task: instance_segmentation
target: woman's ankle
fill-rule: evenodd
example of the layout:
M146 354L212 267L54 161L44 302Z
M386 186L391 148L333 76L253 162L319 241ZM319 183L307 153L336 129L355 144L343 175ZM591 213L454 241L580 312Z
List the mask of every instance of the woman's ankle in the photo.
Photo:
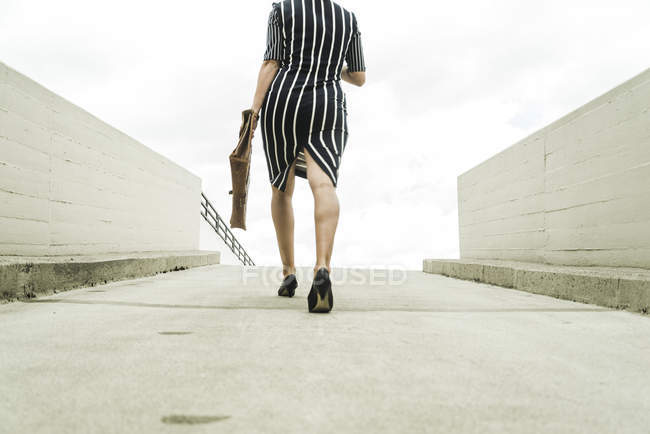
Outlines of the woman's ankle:
M330 267L328 265L322 264L324 265L316 265L313 270L314 272L314 277L318 271L319 270L322 268L324 268L328 270L328 273L332 274L331 273Z
M283 266L283 277L286 277L292 274L296 274L296 270L295 266Z

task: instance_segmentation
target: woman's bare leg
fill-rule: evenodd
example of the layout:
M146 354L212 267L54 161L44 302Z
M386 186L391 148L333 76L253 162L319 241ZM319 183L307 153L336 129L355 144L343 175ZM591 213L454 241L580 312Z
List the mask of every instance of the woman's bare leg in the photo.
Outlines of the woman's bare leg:
M335 235L338 223L339 215L339 203L335 187L329 177L317 163L305 147L305 157L307 168L307 176L314 198L314 210L316 245L316 264L314 268L314 274L320 268L325 267L331 272L330 265Z
M272 197L271 206L272 216L275 228L278 245L283 266L283 277L296 273L294 258L294 216L292 204L292 197L294 189L295 177L295 161L289 170L286 188L284 193L272 185Z

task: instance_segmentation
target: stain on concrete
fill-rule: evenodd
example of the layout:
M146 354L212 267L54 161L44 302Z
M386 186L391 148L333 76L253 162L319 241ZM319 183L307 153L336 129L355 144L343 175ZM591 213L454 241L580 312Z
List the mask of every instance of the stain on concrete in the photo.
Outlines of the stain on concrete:
M36 298L36 295L34 290L36 286L31 282L29 282L23 286L23 294L26 299L31 299Z
M161 335L169 336L176 335L187 335L192 334L192 332L184 331L163 331L161 332L157 332Z
M166 424L194 425L195 424L206 424L223 421L228 419L232 416L214 416L180 415L170 415L162 417L161 421Z
M163 271L161 272L164 274L165 274L169 272L174 272L188 270L189 268L185 266L177 266L172 269Z

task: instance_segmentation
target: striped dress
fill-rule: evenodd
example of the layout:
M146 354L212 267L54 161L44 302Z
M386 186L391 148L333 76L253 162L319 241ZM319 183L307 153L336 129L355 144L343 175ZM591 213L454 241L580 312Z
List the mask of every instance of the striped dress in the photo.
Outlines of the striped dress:
M359 29L355 15L331 0L284 0L273 5L268 24L267 44L264 60L279 60L281 66L266 95L260 110L260 122L270 181L275 188L285 191L289 169L297 158L295 174L306 179L306 164L303 150L305 146L336 187L342 155L346 145L348 133L346 97L340 85L341 73L345 62L351 72L366 71Z

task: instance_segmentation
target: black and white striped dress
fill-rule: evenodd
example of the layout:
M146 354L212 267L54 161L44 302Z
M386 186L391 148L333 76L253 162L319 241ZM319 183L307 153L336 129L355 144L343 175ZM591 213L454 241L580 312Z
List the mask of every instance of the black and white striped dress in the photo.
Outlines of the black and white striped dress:
M336 186L342 155L346 145L348 135L346 97L340 85L341 73L345 61L350 72L366 71L359 29L355 15L331 0L284 0L274 4L269 19L265 60L275 59L281 61L281 67L266 95L260 111L260 122L270 181L278 189L285 191L288 173L293 161L297 158L295 174L306 179L306 167L303 148L307 148L315 160Z

